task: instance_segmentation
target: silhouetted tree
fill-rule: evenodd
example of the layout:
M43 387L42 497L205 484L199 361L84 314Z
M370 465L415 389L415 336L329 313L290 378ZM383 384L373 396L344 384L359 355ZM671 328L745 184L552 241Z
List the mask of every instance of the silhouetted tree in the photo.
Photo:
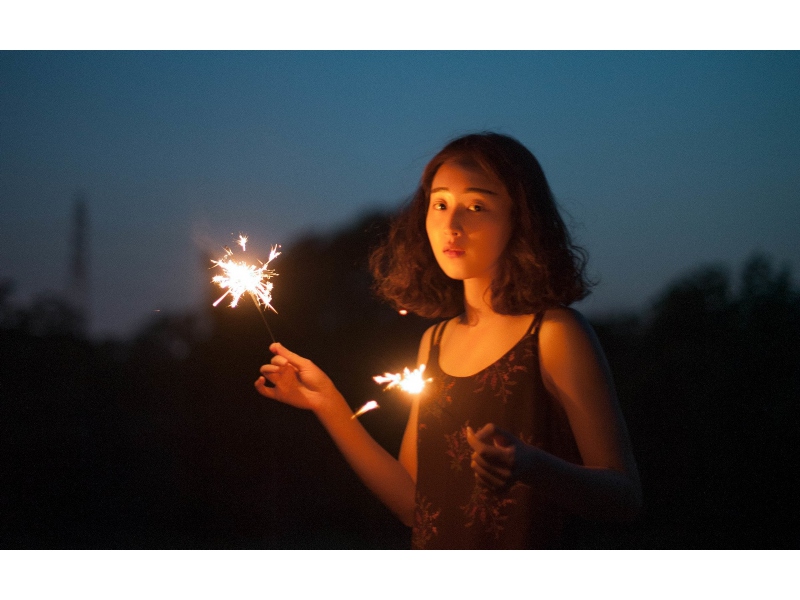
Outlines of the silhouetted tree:
M313 415L261 398L252 387L260 365L270 359L268 334L252 302L235 308L205 306L196 314L156 316L129 342L94 341L83 338L69 306L56 297L41 297L25 308L12 304L10 281L0 285L0 445L0 545L9 548L403 548L409 546L408 531L360 484ZM700 268L669 285L646 314L621 316L593 323L608 355L643 478L646 511L638 522L629 526L581 524L574 540L579 547L690 548L797 548L798 452L794 439L800 423L797 398L800 394L800 297L787 267L775 268L767 257L756 255L745 263L736 281L722 265ZM414 364L419 338L430 322L395 312L372 297L366 260L371 246L386 231L388 217L374 214L333 235L310 235L287 248L276 262L274 304L280 313L264 315L278 340L318 363L332 378L354 408L375 397L382 408L362 416L362 422L389 451L397 453L410 406L402 396L382 393L371 376Z
M654 304L648 320L629 319L627 333L616 324L600 324L597 328L609 355L641 468L645 492L645 511L638 545L673 547L790 547L798 545L797 520L790 506L795 504L797 475L784 465L797 463L792 434L799 424L795 400L798 392L798 296L787 268L775 272L768 259L757 254L744 265L738 291L731 283L727 270L722 267L707 267L696 270L669 286Z

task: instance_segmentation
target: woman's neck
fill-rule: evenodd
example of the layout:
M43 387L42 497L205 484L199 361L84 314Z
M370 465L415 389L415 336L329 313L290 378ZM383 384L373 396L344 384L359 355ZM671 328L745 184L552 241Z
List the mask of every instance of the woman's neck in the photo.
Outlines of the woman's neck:
M464 281L464 301L465 311L461 320L463 324L470 326L475 326L493 321L502 316L494 310L492 305L491 280L487 280L469 279Z

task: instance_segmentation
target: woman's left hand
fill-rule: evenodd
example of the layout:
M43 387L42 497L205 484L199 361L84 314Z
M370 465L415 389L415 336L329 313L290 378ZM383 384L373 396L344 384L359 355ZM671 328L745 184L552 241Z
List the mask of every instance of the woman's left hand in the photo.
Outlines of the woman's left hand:
M471 458L471 466L478 480L491 489L497 489L512 485L517 479L520 464L530 447L508 432L489 423L476 432L467 426L466 438L473 451Z

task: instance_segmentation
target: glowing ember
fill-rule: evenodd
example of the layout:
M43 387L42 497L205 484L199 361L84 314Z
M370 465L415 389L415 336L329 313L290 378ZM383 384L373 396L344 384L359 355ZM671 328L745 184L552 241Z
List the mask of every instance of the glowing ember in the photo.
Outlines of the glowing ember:
M401 316L405 316L409 313L408 312L406 309L402 309L398 311Z
M375 409L379 407L378 403L374 400L370 400L360 408L357 412L352 415L351 420L354 419L367 412Z
M260 266L251 265L244 261L237 261L232 258L233 253L229 247L225 246L226 256L218 260L211 260L215 267L222 268L223 274L212 277L212 282L227 290L212 306L217 306L226 296L231 295L230 307L236 307L241 297L246 293L250 294L256 304L262 303L264 307L278 313L271 304L273 284L269 281L272 277L277 276L277 272L269 268L269 263L282 253L277 251L278 245L272 247L268 260ZM247 236L241 235L237 243L244 249L247 241Z
M248 240L247 236L242 234L240 234L238 239L237 242L241 247L243 251L246 251L246 244Z
M386 390L397 387L408 393L415 394L422 392L426 384L433 378L423 379L423 374L426 366L423 364L412 372L406 367L402 375L386 373L382 376L373 376L374 381L379 384L387 383L388 385L383 389Z

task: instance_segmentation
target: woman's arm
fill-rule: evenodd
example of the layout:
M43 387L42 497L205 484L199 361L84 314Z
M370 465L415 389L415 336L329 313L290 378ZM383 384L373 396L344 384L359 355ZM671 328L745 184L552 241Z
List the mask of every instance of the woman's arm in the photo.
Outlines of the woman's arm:
M410 421L401 448L401 461L397 460L373 439L356 418L352 419L352 410L327 376L309 360L291 352L279 344L272 344L269 349L275 354L270 364L261 367L262 376L255 382L256 390L266 397L278 400L296 407L313 411L319 419L347 461L369 489L409 527L413 524L415 501L416 453L416 424L413 428L414 440L413 448L407 441L411 429ZM274 387L267 386L266 381L271 382Z
M468 437L474 450L473 465L476 475L488 485L496 488L515 478L528 484L572 513L587 517L618 519L633 519L641 508L641 486L626 427L617 399L609 367L596 336L587 321L576 311L564 308L548 310L540 327L539 338L540 364L545 386L564 408L583 461L583 466L575 465L521 442L506 432L500 431L490 424L477 433L469 432Z
M416 485L417 478L417 440L419 409L419 396L412 396L413 399L408 421L402 441L399 456L399 460L403 465L411 476ZM430 346L430 342L435 326L431 326L422 336L418 353L417 362L417 366L422 365L427 363Z

